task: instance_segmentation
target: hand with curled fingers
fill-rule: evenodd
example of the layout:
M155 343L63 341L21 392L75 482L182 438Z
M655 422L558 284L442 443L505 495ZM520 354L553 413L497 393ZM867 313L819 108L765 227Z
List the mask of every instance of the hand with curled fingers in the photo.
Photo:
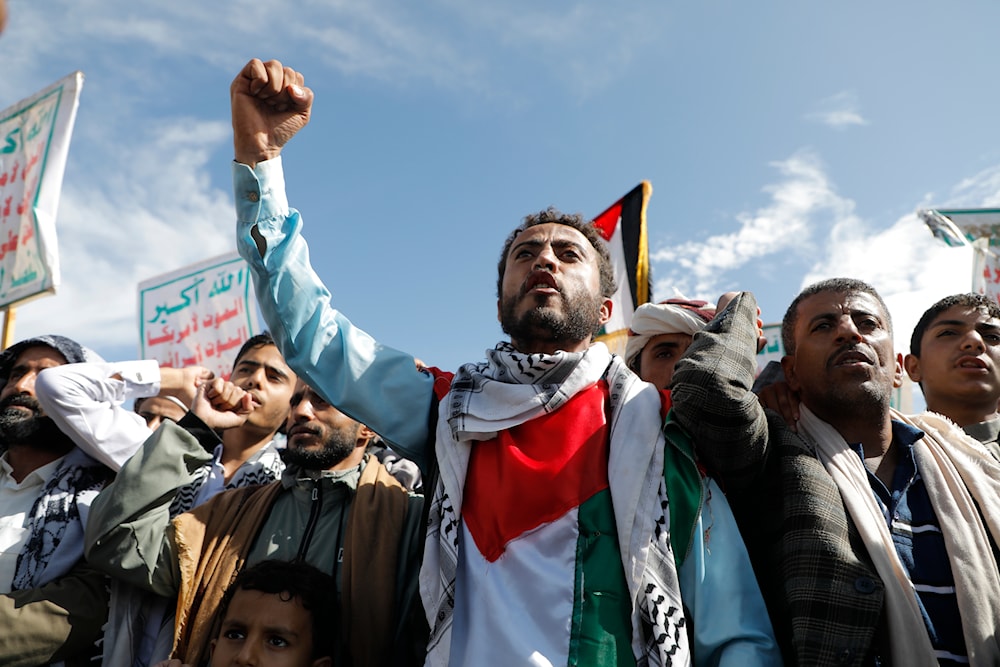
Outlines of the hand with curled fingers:
M197 366L188 366L183 368L178 368L161 367L160 395L167 396L172 396L178 399L186 406L190 406L194 400L199 384L214 379L214 373L205 367Z
M286 143L309 122L313 98L312 90L304 86L304 75L275 60L265 62L255 58L246 64L231 84L231 101L235 156L236 161L253 167L259 162L277 157Z
M213 429L224 430L241 426L245 423L248 417L253 410L253 399L251 395L232 383L218 377L200 384L190 410L207 425Z
M763 330L763 322L760 316L761 312L759 306L757 309L757 326L758 334L757 347L756 351L759 352L764 349L767 343L767 339L764 335ZM719 297L716 306L716 314L722 312L731 301L737 297L740 293L735 291L725 293Z

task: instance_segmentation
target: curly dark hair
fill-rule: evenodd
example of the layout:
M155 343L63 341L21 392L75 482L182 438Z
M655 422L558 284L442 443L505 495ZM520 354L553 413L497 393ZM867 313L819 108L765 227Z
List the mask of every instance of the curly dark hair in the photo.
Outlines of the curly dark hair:
M339 631L340 619L335 581L332 576L303 561L264 560L240 571L224 594L216 618L217 629L225 617L235 593L240 590L253 591L281 596L283 600L289 601L297 599L310 614L312 622L312 660L327 656L336 657L339 647Z
M597 253L600 274L601 296L608 299L617 291L617 285L615 280L609 252L606 244L598 229L579 214L565 214L552 207L542 211L526 216L520 225L509 234L504 244L498 263L497 297L502 297L502 283L504 278L508 253L516 237L530 227L552 223L565 225L577 230L588 240Z
M922 338L927 329L941 313L955 306L962 306L985 312L992 318L1000 319L1000 306L995 299L980 294L970 293L964 293L948 296L938 301L922 314L911 335L910 344L910 353L915 357L919 358L921 353Z
M892 334L892 325L890 313L885 303L873 286L860 280L849 278L832 278L809 285L798 294L790 304L784 316L781 329L782 341L786 355L794 354L795 348L794 331L798 317L798 305L806 298L824 292L832 292L840 294L853 293L863 293L871 295L879 304L884 314L888 332Z

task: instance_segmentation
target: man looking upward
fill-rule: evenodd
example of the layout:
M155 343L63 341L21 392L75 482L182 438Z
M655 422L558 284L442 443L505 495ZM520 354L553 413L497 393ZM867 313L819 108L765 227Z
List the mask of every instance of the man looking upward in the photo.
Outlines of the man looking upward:
M705 531L697 530L702 486L691 453L664 447L660 393L639 379L592 337L610 315L614 281L606 248L591 224L551 209L529 216L507 239L498 263L498 317L511 341L498 343L484 362L464 365L455 376L433 369L417 372L411 355L380 345L330 305L330 294L310 268L299 215L287 206L279 157L283 145L308 122L313 100L301 74L274 61L252 60L231 86L235 153L234 178L240 252L250 263L261 308L290 366L331 404L367 425L437 479L427 487L433 492L420 589L431 630L427 663L432 665L627 664L687 664L691 652L697 664L776 664L770 629L754 582L740 578L707 556ZM713 552L740 538L712 530Z

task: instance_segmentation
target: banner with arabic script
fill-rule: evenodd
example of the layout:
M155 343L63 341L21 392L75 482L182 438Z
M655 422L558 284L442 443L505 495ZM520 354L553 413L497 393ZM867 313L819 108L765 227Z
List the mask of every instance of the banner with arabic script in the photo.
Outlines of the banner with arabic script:
M65 164L84 75L78 70L36 94L0 112L0 308L46 293L54 292L61 281L55 223Z
M140 358L157 360L161 365L177 368L194 365L204 366L219 376L229 378L236 355L243 343L258 332L256 303L248 268L244 260L234 252L147 280L139 284L139 308Z

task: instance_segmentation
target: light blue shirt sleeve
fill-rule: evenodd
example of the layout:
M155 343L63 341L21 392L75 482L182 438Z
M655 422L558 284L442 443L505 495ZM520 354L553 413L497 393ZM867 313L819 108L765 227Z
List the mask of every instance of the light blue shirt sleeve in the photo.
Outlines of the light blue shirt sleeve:
M725 496L714 480L706 477L703 481L705 500L694 533L694 542L678 573L683 597L694 622L693 654L695 667L781 667L782 658L775 639L772 626L744 544Z
M252 271L257 298L266 323L289 366L330 404L374 430L396 449L426 470L426 452L433 399L433 376L416 369L414 356L383 345L357 327L331 305L331 295L310 265L307 244L301 235L302 219L297 211L288 207L280 157L259 163L255 168L233 162L233 179L237 218L237 247Z

